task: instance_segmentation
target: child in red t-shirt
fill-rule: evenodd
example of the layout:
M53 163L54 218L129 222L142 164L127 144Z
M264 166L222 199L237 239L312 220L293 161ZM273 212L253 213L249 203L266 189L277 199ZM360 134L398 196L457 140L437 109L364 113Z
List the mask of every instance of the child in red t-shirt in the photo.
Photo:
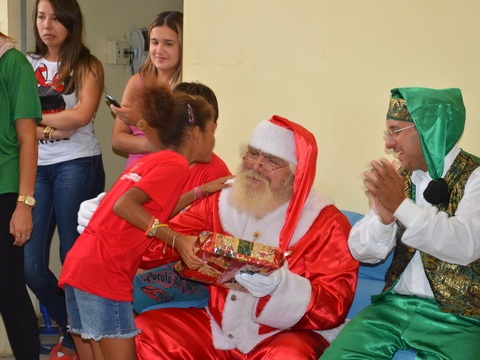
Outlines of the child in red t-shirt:
M173 94L168 90L146 85L140 96L141 102L140 112L150 127L156 129L159 137L159 151L146 156L122 174L105 197L85 230L68 254L60 275L59 285L65 289L70 326L80 359L98 356L119 359L136 359L134 337L137 333L133 317L132 298L132 280L145 250L158 238L177 250L185 262L192 268L198 268L203 262L190 251L196 237L178 234L165 225L182 193L190 171L190 165L194 163L205 163L210 161L215 141L214 137L215 125L213 108L201 97L195 97L180 93ZM182 237L181 246L175 247L175 240Z

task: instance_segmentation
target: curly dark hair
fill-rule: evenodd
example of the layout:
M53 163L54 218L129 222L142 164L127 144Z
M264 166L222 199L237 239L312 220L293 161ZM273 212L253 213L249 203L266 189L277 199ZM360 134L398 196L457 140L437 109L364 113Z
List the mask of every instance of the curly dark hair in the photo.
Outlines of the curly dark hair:
M212 106L201 96L194 96L180 92L173 93L168 87L156 85L153 81L145 83L139 98L139 104L143 118L147 121L148 125L156 129L160 140L165 147L178 147L183 143L187 129L197 126L204 132L208 121L213 120L215 112Z

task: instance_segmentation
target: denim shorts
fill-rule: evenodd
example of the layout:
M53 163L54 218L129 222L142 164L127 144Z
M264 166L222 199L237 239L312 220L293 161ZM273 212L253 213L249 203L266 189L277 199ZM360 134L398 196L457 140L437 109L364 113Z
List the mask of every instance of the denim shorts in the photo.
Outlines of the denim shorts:
M131 302L126 302L110 300L78 289L65 284L65 290L68 318L69 316L69 327L72 334L80 334L83 339L92 339L97 341L103 338L130 338L134 337L140 332L135 325L133 309Z

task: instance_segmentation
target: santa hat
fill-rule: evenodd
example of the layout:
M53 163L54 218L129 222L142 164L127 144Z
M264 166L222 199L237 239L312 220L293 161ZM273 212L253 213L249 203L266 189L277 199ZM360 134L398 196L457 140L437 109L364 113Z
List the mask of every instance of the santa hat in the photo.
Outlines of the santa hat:
M249 145L256 149L284 160L289 163L297 165L297 159L295 145L294 133L290 130L281 126L276 125L272 122L266 120L261 122L254 130L249 139Z
M280 116L274 115L267 121L262 121L254 130L249 141L249 145L257 149L280 158L292 164L296 164L296 170L293 189L293 194L288 207L285 223L281 231L279 245L285 251L288 247L296 228L306 200L310 193L314 181L316 169L316 164L318 149L314 135L300 125Z

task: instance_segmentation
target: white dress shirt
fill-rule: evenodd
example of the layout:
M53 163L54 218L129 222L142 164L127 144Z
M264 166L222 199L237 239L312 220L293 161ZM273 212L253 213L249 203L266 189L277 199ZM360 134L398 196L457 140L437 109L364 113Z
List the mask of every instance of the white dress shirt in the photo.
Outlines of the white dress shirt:
M420 170L413 171L412 180L416 187L416 197L415 202L410 199L405 199L393 215L407 228L401 239L404 244L429 254L443 261L461 265L467 265L480 258L480 167L471 174L466 184L464 195L459 203L454 216L450 217L444 212L440 212L423 198L423 193L428 184L432 180L428 173ZM373 208L352 228L349 238L349 245L352 255L361 262L374 263L381 261L387 257L395 245L396 223L385 225L381 223ZM420 254L417 250L406 268L394 289L397 293L433 298L433 294L425 273ZM460 150L456 145L445 157L443 178Z

